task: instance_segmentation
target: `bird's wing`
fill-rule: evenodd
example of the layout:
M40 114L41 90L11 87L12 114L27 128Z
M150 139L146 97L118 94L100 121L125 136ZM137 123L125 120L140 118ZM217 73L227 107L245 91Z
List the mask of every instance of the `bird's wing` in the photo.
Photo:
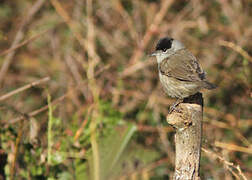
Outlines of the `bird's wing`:
M197 60L188 50L184 49L182 49L177 52L169 57L163 60L160 65L159 68L162 74L171 77L184 81L188 81L192 82L201 81L206 79L205 74L205 73L200 66Z

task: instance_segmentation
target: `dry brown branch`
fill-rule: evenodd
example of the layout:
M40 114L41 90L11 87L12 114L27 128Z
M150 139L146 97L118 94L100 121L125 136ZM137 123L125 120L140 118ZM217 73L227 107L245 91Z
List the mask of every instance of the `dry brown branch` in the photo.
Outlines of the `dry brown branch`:
M46 77L44 78L43 78L39 80L33 82L24 86L14 90L4 95L0 96L0 101L2 101L12 96L25 90L35 86L42 83L46 82L50 80L50 77Z
M118 0L113 1L114 5L115 3L115 8L121 15L127 24L131 38L137 41L138 39L138 33L136 32L132 18L124 8L123 9L122 2Z
M30 117L32 117L42 112L47 110L48 109L48 105L46 105L42 107L27 114ZM65 94L55 100L51 102L51 105L55 105L59 103L65 99L69 94L67 94L71 92L69 92ZM19 117L9 120L6 122L2 122L5 123L10 124L18 122L21 120L25 119L25 117L23 116L19 116Z
M153 115L155 119L158 123L159 125L157 127L158 132L159 136L162 146L161 146L164 151L166 152L169 162L173 167L175 163L174 164L174 159L175 155L174 151L171 146L171 144L167 137L167 133L163 127L162 129L161 119L159 115L160 113L159 111L161 110L156 106L154 106L153 109ZM172 128L171 126L170 128Z
M212 119L206 122L216 127L220 128L229 129L233 131L239 140L241 140L246 146L250 146L251 143L249 141L245 136L244 137L240 131L241 128L246 127L250 127L252 123L251 119L238 119L234 114L226 113L219 111L213 108L207 107L206 106L205 111L206 113L211 115L215 119ZM215 120L216 119L224 119L229 122L229 123L221 121Z
M101 59L97 55L91 47L90 49L89 42L85 39L83 38L81 34L77 31L79 24L75 21L71 19L71 18L65 10L61 5L59 1L57 0L51 0L52 5L53 5L56 10L56 11L63 19L70 29L74 36L82 47L84 51L88 51L89 48L89 50L93 57L94 57L98 60Z
M149 42L153 34L158 28L160 24L165 16L168 8L171 6L174 1L172 0L168 1L162 1L162 3L160 6L161 8L154 18L153 22L149 27L144 36L140 44L140 47L135 50L130 60L129 59L129 63L131 66L126 68L122 73L121 76L124 77L125 77L135 72L143 67L144 67L144 62L139 62L140 57L143 55L143 51Z
M240 146L233 144L225 143L217 141L215 141L214 145L217 147L224 149L230 150L231 151L235 151L247 153L252 154L252 148L248 148Z
M13 160L10 167L10 180L14 180L15 178L16 166L16 162L19 150L20 145L19 147L22 137L23 133L24 119L19 125L18 135L15 142L15 148L14 153ZM22 117L26 118L28 117L24 116Z
M73 58L68 54L70 53L67 53L65 58L64 58L66 63L70 70L77 85L83 84L83 79L78 69L78 67L76 63L77 62L74 62ZM80 86L80 89L83 96L87 99L88 99L88 88L83 86Z
M145 125L138 124L137 127L138 131L147 132L158 132L159 130L160 129L161 129L166 132L166 133L171 132L173 131L171 127L162 127L164 126L160 127L156 127Z
M77 32L78 23L72 20L71 18L61 5L59 1L57 0L51 0L51 3L54 7L56 11L63 19L67 25L68 25L74 36L83 48L85 52L87 48L86 46L86 43L82 36L79 32Z
M206 149L202 147L203 148L201 148L203 152L204 152L208 155L210 155L208 156L215 159L219 159L226 167L236 178L237 176L237 179L240 179L238 175L229 167L231 167L237 170L239 174L244 180L248 180L244 174L241 170L239 165L234 165L234 163L228 161L223 157L220 156L214 152L208 149Z
M21 47L31 42L32 42L45 34L49 32L56 27L51 27L53 28L50 28L40 33L35 35L28 39L23 41L23 42L18 44L14 47L8 48L10 49L4 50L4 51L0 53L0 56L10 53L12 51L16 50Z
M233 43L234 42L223 41L225 40L220 40L219 43L221 46L229 47L230 48L242 55L243 57L252 63L252 57L244 50L239 46Z
M126 70L122 72L121 77L126 77L138 71L138 70L143 69L155 63L155 61L147 61L147 62L140 61L131 66L125 69Z
M74 141L77 141L83 131L84 128L87 123L93 108L93 105L90 105L88 108L86 116L82 123L80 127L76 132L74 137Z
M55 100L51 102L51 105L55 105L61 102L62 101L73 92L79 88L81 87L79 86L85 86L87 82L88 81L84 81L83 84L81 84L78 86L70 90L60 97ZM48 109L48 105L46 105L42 107L29 113L28 114L29 118L30 117L34 116ZM19 121L24 119L23 115L18 117L10 120L7 120L9 121L4 123L10 124L15 123ZM108 69L110 66L108 65L106 66L98 71L97 71L95 75L97 76L103 72L103 71Z
M16 47L23 38L24 36L25 28L27 28L27 25L30 23L34 16L43 5L45 1L46 0L37 0L34 4L30 9L28 12L28 14L24 17L20 27L15 37L10 49L12 49ZM0 86L1 86L6 73L7 72L10 65L15 54L15 50L11 51L5 56L4 62L1 68L0 73Z
M180 104L176 108L172 113L167 115L167 120L168 124L172 125L176 130L175 141L176 150L175 165L175 171L173 179L178 180L196 180L200 179L199 174L200 160L200 156L202 132L203 105L203 101L202 94L198 93L188 98L184 99L184 102Z

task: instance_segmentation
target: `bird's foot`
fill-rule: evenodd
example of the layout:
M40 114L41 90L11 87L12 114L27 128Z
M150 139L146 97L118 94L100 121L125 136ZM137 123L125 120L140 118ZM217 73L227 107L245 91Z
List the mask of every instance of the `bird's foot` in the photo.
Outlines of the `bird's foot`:
M170 106L169 111L168 113L171 114L176 108L179 104L183 102L183 99L178 99L177 101Z

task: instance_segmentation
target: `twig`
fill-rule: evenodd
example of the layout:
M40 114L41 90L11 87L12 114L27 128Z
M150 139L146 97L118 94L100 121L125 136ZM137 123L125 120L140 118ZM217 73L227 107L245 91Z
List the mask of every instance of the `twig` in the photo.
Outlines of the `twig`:
M74 137L74 141L78 141L77 140L81 134L84 128L87 123L91 113L92 113L93 105L90 105L92 106L88 106L90 107L88 108L86 116L80 127L76 132Z
M117 0L115 1L113 1L111 2L115 4L115 10L117 10L121 15L125 21L129 29L129 31L131 38L137 41L139 37L137 32L136 32L132 18L129 14L124 8L121 1Z
M235 151L247 153L252 154L252 148L248 148L239 146L234 144L225 143L217 141L215 141L214 145L217 147L224 149L230 150L231 151Z
M53 105L55 105L59 103L63 100L70 94L74 91L78 89L81 86L85 85L86 82L87 84L87 81L83 82L83 84L81 84L74 88L70 90L66 93L60 97L50 103ZM33 111L29 113L28 114L29 118L30 117L34 116L48 109L48 105L47 105L43 106L43 107ZM24 119L24 117L23 116L19 116L19 117L12 119L7 122L6 123L10 124L15 123L19 121ZM110 65L108 65L104 67L97 71L95 75L97 76L102 73L102 72L110 67Z
M77 85L79 85L83 83L83 80L81 75L78 69L78 67L69 53L67 53L65 58L64 58L68 68L69 68L73 76L74 80L75 80ZM86 90L84 86L80 86L81 90L81 92L86 99L88 99L88 92L86 92L87 87L86 86Z
M16 162L18 154L19 147L23 133L24 120L22 120L19 126L18 135L16 139L15 145L14 156L13 161L10 168L10 180L14 180L15 174L16 170L15 172ZM23 115L24 119L28 119L29 118L25 115Z
M202 147L203 148L201 148L204 153L205 151L205 153L210 155L210 157L215 157L213 158L218 159L225 164L227 168L232 174L236 174L231 168L228 167L236 168L235 169L237 170L239 174L244 180L248 180L244 174L241 170L239 165L234 165L234 163L228 161L224 158L220 156L214 152L213 152L208 149L206 149ZM234 175L236 176L238 175Z
M147 125L137 124L137 127L138 131L143 132L150 132L154 133L152 132L157 132L161 129L167 133L173 131L171 127L162 127L164 126L158 127L149 126Z
M84 51L88 51L88 49L90 49L88 41L82 37L81 33L80 33L77 31L78 23L70 18L70 17L63 7L61 5L59 1L57 0L50 0L52 5L53 5L56 10L56 11L63 19L70 29L76 39L82 47ZM98 60L100 59L95 52L91 49L90 51L94 57Z
M29 117L31 117L36 115L48 109L48 105L47 105L43 106L43 107L33 111L29 113L28 114ZM55 105L59 103L67 97L70 93L70 91L68 92L55 100L51 102L51 105ZM10 124L15 123L21 120L25 119L23 116L19 116L19 117L12 119L7 122L6 123Z
M167 10L171 5L174 1L174 0L167 1L165 0L160 6L161 8L154 18L153 22L149 27L144 36L139 48L137 48L129 61L129 64L131 64L131 66L127 68L122 72L121 76L124 77L125 77L133 73L142 68L144 63L142 62L137 62L139 59L143 54L143 49L145 49L153 34L156 30L162 21L166 14Z
M252 57L244 50L239 46L233 43L234 42L223 41L225 40L220 40L219 43L222 47L223 46L228 47L239 53L246 59L252 63Z
M42 32L35 35L28 39L23 41L23 42L18 44L14 47L8 48L10 49L4 50L4 51L0 53L0 56L7 54L15 50L16 50L21 47L37 39L43 35L54 29L56 27L51 27L53 28L50 28Z
M34 16L42 6L44 4L45 0L37 0L34 4L30 9L26 17L24 17L20 27L15 37L10 49L15 48L23 38L24 36L24 32L26 27L30 22ZM4 62L1 68L0 73L0 87L2 83L2 82L9 67L15 54L15 50L13 50L8 53L4 60Z
M29 84L19 88L8 93L4 95L0 96L0 101L2 101L12 96L25 90L37 85L45 82L50 80L50 77L46 77L44 78L43 78L39 80L33 82Z

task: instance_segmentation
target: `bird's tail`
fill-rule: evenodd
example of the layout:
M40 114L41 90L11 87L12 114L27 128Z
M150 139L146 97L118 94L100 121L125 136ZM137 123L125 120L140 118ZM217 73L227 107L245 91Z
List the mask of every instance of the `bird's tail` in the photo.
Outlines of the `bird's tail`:
M217 88L217 86L207 81L203 81L203 86L205 89L209 89L209 90Z

